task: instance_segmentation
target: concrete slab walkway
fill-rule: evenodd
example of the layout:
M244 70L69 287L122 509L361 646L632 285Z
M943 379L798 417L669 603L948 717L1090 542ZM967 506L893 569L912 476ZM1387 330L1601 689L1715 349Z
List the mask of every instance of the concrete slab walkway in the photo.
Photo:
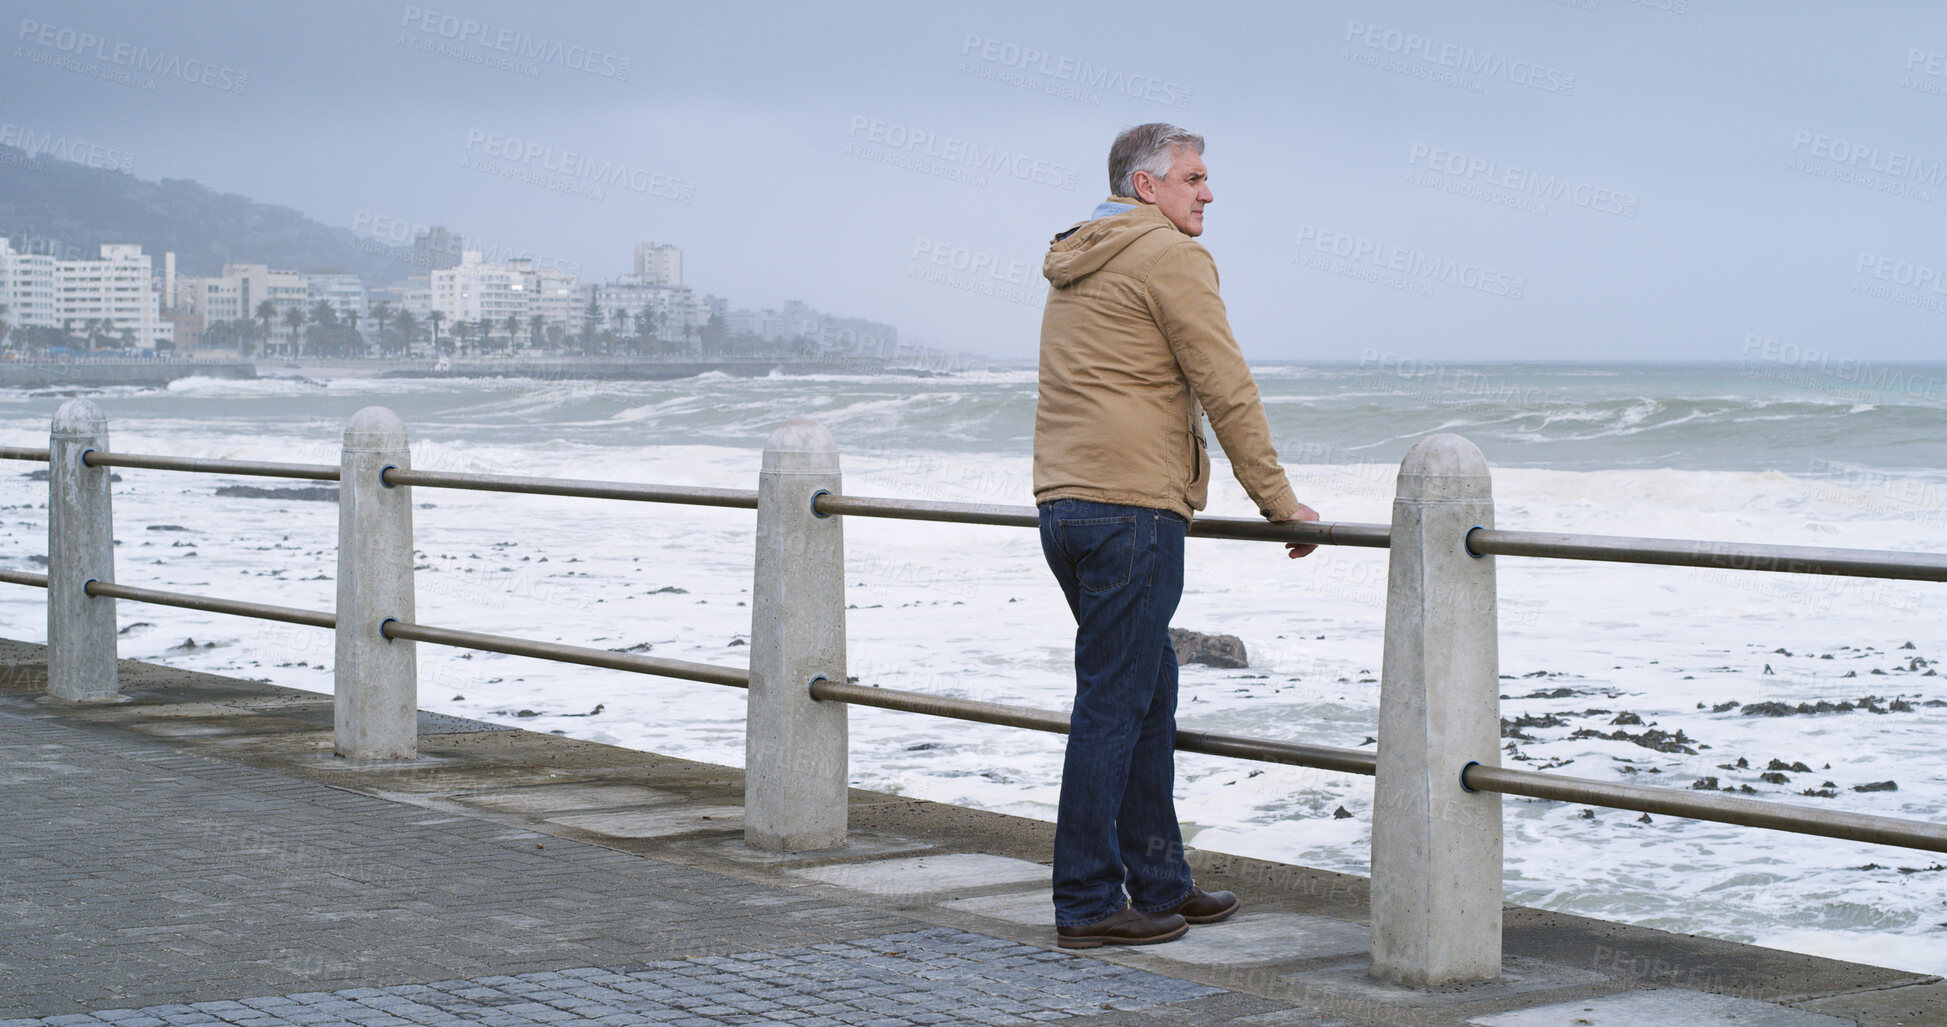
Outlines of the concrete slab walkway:
M1049 824L855 791L852 845L833 853L759 853L741 845L740 771L449 718L423 718L420 759L359 764L331 756L329 697L124 661L126 703L83 707L45 700L39 646L0 642L0 1027L195 1027L627 1024L1501 1024L1947 1024L1947 990L1934 978L1510 907L1507 974L1495 985L1428 993L1380 986L1365 977L1363 879L1204 853L1195 858L1201 883L1243 892L1250 913L1167 946L1072 953L1056 949L1046 900Z

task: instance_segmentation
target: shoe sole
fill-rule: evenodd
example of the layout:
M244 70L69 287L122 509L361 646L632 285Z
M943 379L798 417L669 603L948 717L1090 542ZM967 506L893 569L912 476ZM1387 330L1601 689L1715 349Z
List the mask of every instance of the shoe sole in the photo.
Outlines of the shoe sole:
M1106 945L1140 945L1159 944L1175 940L1187 932L1189 924L1186 922L1184 926L1168 934L1142 938L1086 937L1076 938L1058 937L1058 947L1066 949L1089 949Z
M1232 903L1225 909L1217 913L1200 916L1193 916L1182 914L1188 924L1205 925L1220 922L1234 915L1241 907L1241 900Z

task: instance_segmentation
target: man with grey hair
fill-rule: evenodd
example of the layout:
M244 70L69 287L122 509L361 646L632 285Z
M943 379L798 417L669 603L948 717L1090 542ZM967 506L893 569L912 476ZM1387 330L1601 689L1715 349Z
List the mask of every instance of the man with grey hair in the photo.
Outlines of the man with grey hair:
M1297 500L1279 464L1254 379L1229 328L1211 255L1200 243L1206 206L1213 201L1200 136L1159 122L1127 129L1114 140L1108 160L1111 195L1085 221L1056 235L1043 266L1051 285L1042 324L1033 480L1044 554L1077 621L1075 644L1076 693L1064 766L1054 849L1053 887L1058 943L1067 948L1170 942L1194 924L1221 921L1240 908L1236 895L1197 889L1184 856L1173 800L1177 662L1167 629L1183 587L1183 548L1190 518L1206 504L1210 466L1202 426L1206 414L1247 493L1265 518L1275 522L1317 520L1318 514ZM1289 556L1304 556L1315 546L1289 542Z

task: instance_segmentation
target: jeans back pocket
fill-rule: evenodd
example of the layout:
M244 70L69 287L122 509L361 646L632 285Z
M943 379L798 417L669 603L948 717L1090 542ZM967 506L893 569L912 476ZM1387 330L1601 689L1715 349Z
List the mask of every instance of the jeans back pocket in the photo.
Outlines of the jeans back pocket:
M1063 518L1057 521L1061 546L1070 562L1079 587L1093 593L1109 592L1127 585L1132 574L1137 548L1137 517L1133 515L1103 517Z

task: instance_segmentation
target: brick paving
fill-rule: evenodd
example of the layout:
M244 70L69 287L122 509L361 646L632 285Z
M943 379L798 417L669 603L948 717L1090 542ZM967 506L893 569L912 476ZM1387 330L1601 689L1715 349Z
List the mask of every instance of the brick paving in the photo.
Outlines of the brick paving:
M898 915L472 818L451 816L195 754L164 741L0 711L0 1027L192 1027L199 1024L518 1027L587 1022L613 1025L1030 1023L1105 1016L1222 995L1219 988L952 928L924 925Z

